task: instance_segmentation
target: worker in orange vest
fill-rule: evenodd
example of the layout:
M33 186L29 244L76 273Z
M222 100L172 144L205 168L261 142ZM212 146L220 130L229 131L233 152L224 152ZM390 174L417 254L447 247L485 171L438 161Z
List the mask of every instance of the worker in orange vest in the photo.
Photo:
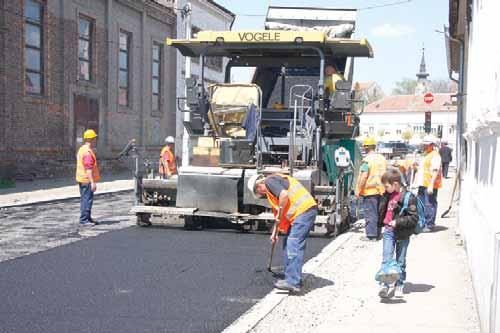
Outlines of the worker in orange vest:
M160 154L159 167L159 173L162 178L169 178L173 175L177 174L177 169L176 158L174 154L174 147L175 139L171 136L169 136L165 139L166 145L162 150Z
M378 224L379 216L379 205L381 198L385 191L384 186L381 181L381 177L387 171L387 161L382 155L375 152L376 142L375 138L367 137L362 144L367 153L362 162L357 180L355 194L357 199L362 198L362 205L365 222L365 228L366 236L361 240L370 241L375 241L379 238L381 229Z
M276 222L273 227L270 239L273 244L278 241L278 233L281 232L286 235L283 239L285 279L275 281L274 286L278 289L285 290L291 292L299 292L302 281L302 269L306 242L309 232L315 221L317 213L317 204L315 199L299 181L290 176L278 174L274 174L266 177L260 174L251 176L246 186L253 195L255 199L266 197L272 209Z
M81 198L80 203L80 226L88 226L98 224L91 216L94 193L97 188L96 184L100 179L100 174L95 153L93 149L96 145L97 139L97 135L95 131L90 128L83 133L84 144L79 149L76 158L76 181L79 185L80 194Z
M437 143L437 139L430 135L423 138L424 152L425 155L420 164L417 174L416 182L418 186L418 196L425 206L425 212L426 226L423 231L426 232L430 232L435 227L435 223L437 211L437 199L438 191L442 185L442 162L439 152L435 148Z

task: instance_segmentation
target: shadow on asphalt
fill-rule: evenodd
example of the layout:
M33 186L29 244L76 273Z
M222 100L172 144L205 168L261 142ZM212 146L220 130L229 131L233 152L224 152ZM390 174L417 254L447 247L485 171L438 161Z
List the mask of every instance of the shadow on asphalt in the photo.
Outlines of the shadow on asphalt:
M126 221L124 220L98 220L98 225L109 225L118 224Z
M449 228L444 226L438 225L437 225L432 229L432 233L444 231L448 230Z
M405 285L404 290L404 294L419 293L424 292L428 292L434 288L435 288L435 286L426 284L415 284L410 282L406 282Z
M381 298L380 301L380 303L387 304L402 304L407 303L404 299L400 298Z
M315 275L313 274L304 274L303 276L304 282L304 286L301 291L298 295L301 296L307 295L310 292L325 287L334 285L334 281L329 280Z
M322 278L313 274L303 274L304 284L300 292L296 293L290 293L290 296L304 296L313 291L325 287L329 286L334 285L334 282L330 280ZM277 273L279 274L273 274L273 276L281 278L285 275ZM278 293L283 294L287 294L287 291L278 291Z

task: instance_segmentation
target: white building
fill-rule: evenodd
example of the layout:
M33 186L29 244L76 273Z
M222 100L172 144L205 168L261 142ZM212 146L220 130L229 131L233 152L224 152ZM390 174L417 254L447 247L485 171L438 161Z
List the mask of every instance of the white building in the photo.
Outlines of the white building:
M380 137L381 135L393 138L399 137L406 132L410 132L417 138L424 135L425 111L431 111L431 132L436 135L438 134L438 127L442 125L442 139L448 141L453 148L456 138L456 106L452 98L451 94L434 94L434 102L429 105L424 102L423 96L413 95L397 95L387 96L366 106L363 113L360 118L360 134L366 136L373 136Z
M500 18L500 0L450 0L449 31L452 38L447 39L448 43L450 71L459 74L463 95L463 108L459 105L459 131L464 133L461 142L462 146L460 199L459 206L459 219L461 231L466 245L480 319L482 332L500 332L500 217L497 207L500 196L500 163L497 163L500 156L500 43L491 42L497 40ZM461 51L461 44L465 47Z
M199 31L204 31L209 30L216 31L231 30L233 24L235 19L235 14L212 0L179 0L177 3L178 12L177 23L177 39L182 39L186 38L186 19L182 14L181 10L188 2L191 6L191 34L194 39ZM213 58L207 57L205 60L206 65L205 70L205 76L206 82L224 82L224 74L226 62L219 58ZM185 97L185 57L180 54L180 52L176 52L177 56L177 97ZM177 145L177 155L181 156L181 146L182 136L184 132L183 119L183 114L178 109L177 114L177 137L176 141ZM191 67L191 77L201 78L201 67L199 63L199 58L192 58Z

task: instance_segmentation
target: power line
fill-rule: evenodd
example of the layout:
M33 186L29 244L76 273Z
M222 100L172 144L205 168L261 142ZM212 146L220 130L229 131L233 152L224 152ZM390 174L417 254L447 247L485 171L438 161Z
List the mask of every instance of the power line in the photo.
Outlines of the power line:
M406 4L411 2L414 0L403 0L405 1L400 1L389 3L381 4L358 8L355 10L362 11L373 10L375 9L393 6L396 6ZM247 14L237 13L234 15L238 16L247 17L264 17L268 15L266 14Z

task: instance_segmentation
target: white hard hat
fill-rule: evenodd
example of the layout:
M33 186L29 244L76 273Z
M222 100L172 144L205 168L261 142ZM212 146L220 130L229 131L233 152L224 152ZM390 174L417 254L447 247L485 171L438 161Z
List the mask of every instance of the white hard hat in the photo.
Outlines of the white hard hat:
M433 136L431 135L427 135L422 139L422 143L425 145L431 144L435 144L437 143L437 139Z
M175 143L175 139L171 136L168 136L165 140L166 143Z
M264 175L260 174L254 174L256 175L252 175L248 181L247 186L247 187L249 190L253 195L255 199L259 199L261 197L255 193L255 188L257 183L263 179L264 179Z

